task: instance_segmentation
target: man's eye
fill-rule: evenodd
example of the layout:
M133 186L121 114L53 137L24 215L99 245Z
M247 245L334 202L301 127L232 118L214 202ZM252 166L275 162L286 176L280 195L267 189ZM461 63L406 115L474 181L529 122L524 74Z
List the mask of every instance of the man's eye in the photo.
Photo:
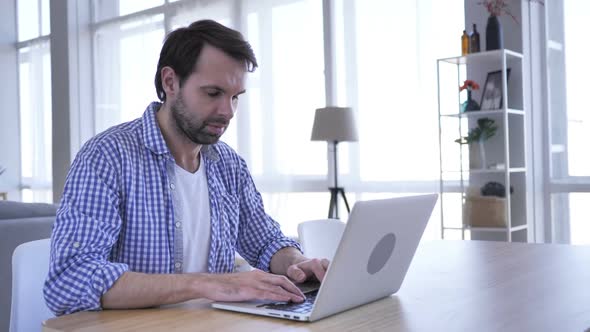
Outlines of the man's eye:
M208 96L212 97L216 97L220 95L220 92L218 91L215 91L211 92L207 92Z
M232 101L237 102L239 99L239 97L237 96L233 96L232 99Z

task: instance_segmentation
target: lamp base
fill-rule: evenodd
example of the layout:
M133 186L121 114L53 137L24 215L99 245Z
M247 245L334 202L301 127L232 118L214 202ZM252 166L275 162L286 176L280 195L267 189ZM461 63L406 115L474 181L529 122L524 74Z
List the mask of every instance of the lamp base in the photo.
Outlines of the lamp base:
M329 188L331 195L329 206L329 211L328 218L339 219L338 210L338 194L340 194L341 195L346 207L348 213L350 213L350 209L345 193L344 188L340 187L331 187Z

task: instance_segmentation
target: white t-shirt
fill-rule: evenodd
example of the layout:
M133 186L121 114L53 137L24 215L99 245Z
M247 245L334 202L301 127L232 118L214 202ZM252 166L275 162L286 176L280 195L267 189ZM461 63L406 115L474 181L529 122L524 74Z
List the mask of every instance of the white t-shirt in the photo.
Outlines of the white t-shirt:
M181 209L174 215L178 215L180 220L174 222L182 222L183 258L183 273L208 272L208 262L210 247L210 238L211 228L210 217L209 194L205 166L201 159L199 169L194 173L188 172L176 164L174 168L175 176L176 193L179 197L175 209Z

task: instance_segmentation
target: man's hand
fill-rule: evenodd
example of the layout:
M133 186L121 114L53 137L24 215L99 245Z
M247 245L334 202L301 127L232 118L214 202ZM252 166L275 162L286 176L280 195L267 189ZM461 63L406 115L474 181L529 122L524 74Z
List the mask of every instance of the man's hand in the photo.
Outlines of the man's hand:
M274 255L271 261L271 274L258 270L238 273L220 274L191 273L183 274L149 274L126 271L101 298L101 306L106 309L119 309L142 308L160 305L177 303L197 298L206 298L216 301L236 301L259 300L302 302L306 296L295 286L291 280L299 283L311 279L323 280L329 264L328 259L310 259L305 257L296 248L283 248Z
M270 269L272 273L284 275L288 276L292 280L298 283L314 278L321 282L322 282L330 262L328 259L320 259L316 258L312 259L303 256L300 251L292 247L285 247L275 253L270 262Z
M301 283L315 277L318 281L322 282L330 262L328 259L309 259L292 265L288 267L287 272L288 277L296 282Z
M306 296L285 276L267 273L259 270L245 272L224 274L215 274L207 275L205 295L208 299L216 301L237 301L260 300L285 301L302 302Z

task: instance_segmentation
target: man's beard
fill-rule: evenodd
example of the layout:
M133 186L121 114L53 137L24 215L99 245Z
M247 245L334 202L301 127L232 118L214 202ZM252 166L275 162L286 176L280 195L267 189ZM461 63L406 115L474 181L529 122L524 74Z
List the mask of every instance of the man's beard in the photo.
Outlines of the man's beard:
M229 123L230 122L222 117L212 117L202 121L197 118L192 118L188 113L181 93L178 98L171 106L171 113L178 130L194 143L201 145L205 145L217 143L221 135L217 135L206 131L207 124L223 125L226 129Z

